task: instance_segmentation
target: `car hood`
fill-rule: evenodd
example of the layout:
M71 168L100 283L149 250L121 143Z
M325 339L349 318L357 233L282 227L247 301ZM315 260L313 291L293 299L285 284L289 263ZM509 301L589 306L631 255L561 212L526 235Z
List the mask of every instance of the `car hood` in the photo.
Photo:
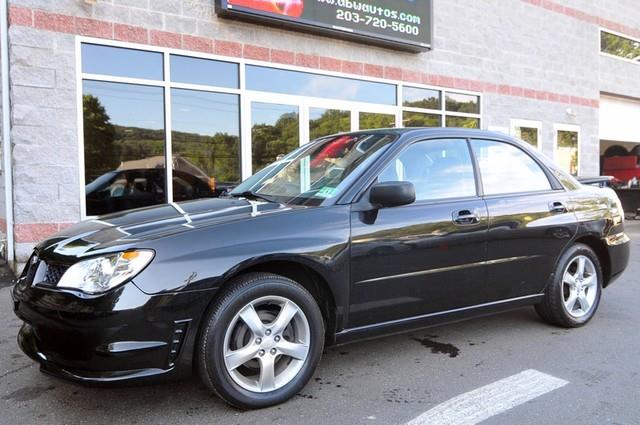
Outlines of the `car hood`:
M276 214L307 207L290 207L282 204L231 198L202 199L177 204L173 203L103 216L78 223L42 242L36 247L40 257L53 258L60 262L67 262L72 259L142 245L143 242L204 227L217 225L267 214Z

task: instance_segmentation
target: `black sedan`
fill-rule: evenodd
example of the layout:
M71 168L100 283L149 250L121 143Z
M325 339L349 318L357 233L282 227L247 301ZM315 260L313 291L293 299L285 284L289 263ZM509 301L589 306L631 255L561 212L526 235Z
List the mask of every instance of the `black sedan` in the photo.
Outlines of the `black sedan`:
M24 322L17 339L23 351L41 364L41 371L80 382L99 384L183 376L195 369L207 386L227 402L242 408L259 408L283 402L301 390L313 374L325 345L338 344L533 304L543 320L560 327L581 327L594 316L603 290L626 269L630 252L620 202L610 189L584 186L523 143L502 134L462 129L402 129L352 133L324 138L307 144L246 180L226 197L185 202L123 212L85 221L37 245L12 293L15 312Z

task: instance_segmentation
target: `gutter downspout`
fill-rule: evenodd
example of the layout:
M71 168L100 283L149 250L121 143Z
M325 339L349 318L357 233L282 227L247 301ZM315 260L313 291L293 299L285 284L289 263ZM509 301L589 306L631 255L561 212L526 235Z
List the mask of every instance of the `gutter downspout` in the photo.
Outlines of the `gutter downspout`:
M2 100L2 152L3 160L1 173L3 173L5 189L6 241L6 260L10 267L13 268L15 255L14 232L12 167L11 128L10 119L11 107L10 103L9 64L8 21L8 0L0 0L0 49Z

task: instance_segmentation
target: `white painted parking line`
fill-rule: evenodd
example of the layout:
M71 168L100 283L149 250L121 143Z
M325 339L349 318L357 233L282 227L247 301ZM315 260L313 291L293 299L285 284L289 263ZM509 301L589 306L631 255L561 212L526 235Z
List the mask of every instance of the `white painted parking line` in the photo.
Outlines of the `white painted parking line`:
M473 425L561 387L565 386L569 382L535 370L530 369L460 395L440 404L410 421L406 425Z

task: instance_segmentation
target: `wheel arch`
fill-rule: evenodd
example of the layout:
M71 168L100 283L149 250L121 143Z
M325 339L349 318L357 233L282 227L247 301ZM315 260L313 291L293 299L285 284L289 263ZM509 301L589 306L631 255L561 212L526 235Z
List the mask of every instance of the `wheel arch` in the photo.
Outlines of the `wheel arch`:
M283 276L297 282L310 292L320 308L325 324L325 344L330 345L334 344L340 318L339 314L342 310L342 305L337 302L334 291L329 283L329 279L319 270L321 266L302 258L286 256L269 256L264 258L253 259L235 267L224 275L223 279L210 303L212 303L236 277L250 273L271 273Z
M580 243L586 245L592 249L597 256L602 268L603 280L603 288L606 287L611 279L611 260L605 243L601 239L594 235L584 235L577 238L573 243Z

